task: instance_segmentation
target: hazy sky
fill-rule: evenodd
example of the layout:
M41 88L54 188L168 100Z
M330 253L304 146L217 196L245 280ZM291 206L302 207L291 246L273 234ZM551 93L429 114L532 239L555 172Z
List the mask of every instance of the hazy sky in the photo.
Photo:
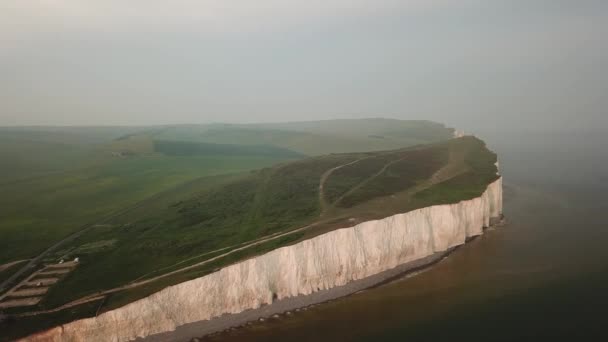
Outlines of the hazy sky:
M607 129L608 116L608 1L600 0L258 0L0 0L0 125L51 124L55 125L134 124L277 121L376 116L439 120L458 127L557 128Z

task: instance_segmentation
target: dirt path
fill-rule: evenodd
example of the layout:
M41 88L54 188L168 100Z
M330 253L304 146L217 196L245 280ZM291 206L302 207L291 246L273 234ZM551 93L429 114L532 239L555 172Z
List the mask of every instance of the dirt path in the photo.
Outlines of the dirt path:
M31 260L22 268L6 280L0 284L0 293L4 291L6 288L23 274L36 268L38 263L43 260L44 257L57 249L67 243L74 240L95 227L95 225L86 225L76 232L72 234L48 248L39 255Z
M0 272L1 272L17 264L25 262L29 260L30 259L24 259L26 260L21 260L15 261L0 265Z
M24 279L0 296L0 306L8 307L5 300L8 297L28 297L32 294L39 296L43 296L48 291L49 287L58 282L61 277L75 268L79 264L75 262L68 262L68 263L48 265L41 269L37 270ZM28 301L13 301L8 306L26 306L33 305ZM37 301L33 304L37 304L43 297L39 297ZM44 276L41 278L37 277Z
M448 162L442 167L438 170L427 180L408 190L407 194L411 196L412 195L425 190L433 186L448 180L457 176L467 171L468 168L464 162L464 156L454 153L454 151L450 151L449 158Z
M101 299L110 294L144 285L179 273L205 265L219 259L254 246L280 238L286 236L305 230L324 222L315 222L315 223L290 231L256 241L222 254L195 264L155 277L107 290L95 293L81 298L61 306L54 309L32 312L16 315L19 317L31 316L59 311L78 305L87 303Z
M360 189L374 179L378 177L387 170L390 166L407 158L407 157L400 158L389 162L382 167L379 171L367 178L360 182L338 198L332 205L334 206L341 202L344 198L356 191Z
M437 171L430 177L429 181L432 185L440 183L452 178L465 172L469 170L468 166L464 162L464 155L459 154L452 150L450 150L448 163Z
M326 211L329 206L325 197L324 190L325 184L327 180L332 174L334 172L340 169L354 164L366 159L370 158L372 156L367 156L369 157L364 157L356 160L349 163L337 166L328 170L321 176L319 184L319 201L321 212L321 217Z
M27 284L33 280L30 279L32 279L39 275L42 271L43 270L38 270L30 275L30 276L24 279L8 291L1 295L0 296L0 302L4 300L7 297L11 296L13 292L15 292L21 287ZM36 283L33 284L36 285Z

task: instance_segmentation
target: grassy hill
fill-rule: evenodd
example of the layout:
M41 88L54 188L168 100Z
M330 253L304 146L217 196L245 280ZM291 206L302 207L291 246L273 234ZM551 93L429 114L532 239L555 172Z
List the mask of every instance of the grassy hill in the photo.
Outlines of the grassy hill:
M189 125L158 127L46 127L0 128L0 158L3 162L0 172L0 205L3 209L3 217L0 223L0 264L34 256L45 248L87 225L98 223L118 212L169 189L202 177L241 172L272 165L283 161L303 158L305 154L322 154L332 152L366 151L409 146L413 143L437 141L450 136L453 131L435 123L391 120L373 119L261 125ZM418 133L415 139L393 139L385 140L369 136L387 134L389 128L407 137L414 128ZM331 129L336 129L340 134L332 134Z
M199 262L212 255L204 255L222 248L234 246L263 237L313 224L315 226L280 243L290 243L357 222L383 217L436 203L449 203L478 196L484 191L487 184L496 179L495 155L487 150L480 140L468 137L436 144L398 150L372 153L340 154L308 158L238 175L213 177L197 184L198 191L177 192L160 197L145 206L156 210L133 210L114 218L105 226L92 230L55 255L79 255L82 260L81 266L62 281L61 286L54 287L42 305L52 307L94 292L118 286L139 279L159 275L158 269L172 270ZM351 164L335 171L325 180L324 195L327 207L323 208L319 196L319 181L328 170L345 164ZM85 250L81 246L90 246L96 243L105 247ZM173 280L178 282L184 278L178 277Z
M291 158L297 158L304 156L299 153L283 148L270 145L246 145L224 144L189 142L176 141L154 140L154 151L169 156L245 156L249 155L278 157Z
M26 162L6 174L5 183L0 183L0 206L4 209L0 225L0 264L33 257L49 246L74 232L86 230L84 234L47 255L41 263L52 263L62 258L81 257L80 265L56 284L35 308L7 310L11 312L51 309L77 299L103 291L112 290L95 311L112 309L173 284L203 275L232 262L357 222L406 211L437 202L458 200L478 195L489 181L496 177L495 156L476 138L451 139L453 130L432 122L370 119L276 124L240 125L197 125L103 129L83 128L82 133L76 128L0 130L0 139L12 140L12 147L0 151L0 157L17 163L25 152L37 164L32 171ZM21 320L10 328L21 334L52 323L90 315L92 306L87 302L72 309ZM122 287L147 280L151 282L127 288ZM254 241L261 243L241 249Z
M174 126L166 129L156 135L155 139L202 142L224 144L259 145L271 145L281 147L310 156L332 153L363 152L393 149L445 140L452 137L453 131L441 124L425 121L408 121L388 119L366 119L356 120L333 120L286 123L255 124L247 125L225 124Z

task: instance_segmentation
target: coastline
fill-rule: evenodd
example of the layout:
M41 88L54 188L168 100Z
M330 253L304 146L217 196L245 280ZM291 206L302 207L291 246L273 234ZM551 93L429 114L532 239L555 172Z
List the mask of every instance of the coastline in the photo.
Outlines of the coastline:
M144 338L138 338L133 341L158 342L187 342L193 339L224 332L229 329L240 328L252 322L268 319L273 316L285 314L312 306L321 304L352 295L362 291L378 287L432 267L446 258L456 250L479 237L479 234L468 239L465 243L420 259L414 260L374 275L339 286L305 295L282 299L256 309L251 309L235 314L226 314L212 319L185 324L172 331L151 335ZM491 225L483 229L504 226L504 217L494 219Z
M475 236L483 234L483 229L491 226L502 218L502 177L489 184L481 196L451 204L439 204L376 220L363 222L352 227L335 230L291 246L278 248L268 253L224 268L214 273L167 288L148 297L92 318L78 320L26 337L22 341L77 340L103 341L110 337L114 340L165 341L188 340L194 336L206 335L291 310L340 298L420 269L440 260L455 248L464 244ZM335 245L344 246L336 250Z
M439 252L421 259L415 260L386 271L336 287L304 295L282 299L256 309L252 309L234 314L228 314L208 320L190 323L178 327L173 331L151 335L145 338L139 338L134 341L150 342L189 341L193 338L200 337L220 332L228 329L242 326L250 322L266 319L277 314L281 314L334 300L351 295L364 290L378 286L404 276L410 273L422 270L432 266L446 257L458 247L454 247L444 252Z

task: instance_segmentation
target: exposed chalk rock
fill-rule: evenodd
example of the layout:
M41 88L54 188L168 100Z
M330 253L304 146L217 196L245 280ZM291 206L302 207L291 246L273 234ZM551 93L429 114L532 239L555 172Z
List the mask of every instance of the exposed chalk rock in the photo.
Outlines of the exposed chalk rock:
M162 332L171 331L183 324L210 319L228 313L237 313L289 297L304 295L346 284L351 281L374 275L411 261L426 257L465 243L467 238L482 234L484 227L489 227L491 219L502 216L502 178L488 186L481 197L454 204L432 206L378 220L360 223L353 227L336 230L296 244L274 250L265 254L224 268L212 274L167 288L150 296L94 318L83 319L28 337L23 341L126 341Z
M465 136L467 134L463 131L461 130L454 130L453 134L454 138L461 138Z

